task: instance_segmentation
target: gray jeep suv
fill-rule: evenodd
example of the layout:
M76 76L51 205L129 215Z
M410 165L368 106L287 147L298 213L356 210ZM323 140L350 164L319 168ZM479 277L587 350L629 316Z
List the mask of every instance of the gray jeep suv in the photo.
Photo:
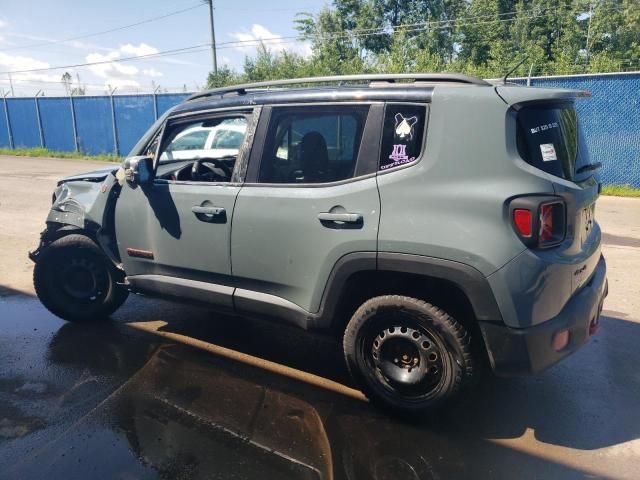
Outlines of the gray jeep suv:
M122 167L63 179L58 185L39 248L33 252L35 288L43 304L56 315L73 322L106 318L122 304L130 292L209 304L222 311L269 317L307 329L320 329L340 337L350 373L372 401L403 412L429 409L456 394L485 363L497 374L538 373L579 348L596 331L607 287L605 263L600 251L601 233L593 215L600 188L596 163L590 163L573 102L589 92L493 84L465 75L409 74L312 78L234 86L196 94L161 117L135 147Z

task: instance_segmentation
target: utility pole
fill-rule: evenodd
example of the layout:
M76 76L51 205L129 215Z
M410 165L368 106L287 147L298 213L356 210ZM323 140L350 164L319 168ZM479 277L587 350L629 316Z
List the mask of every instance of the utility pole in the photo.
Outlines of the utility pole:
M213 0L205 0L208 4L209 8L209 12L211 33L211 43L212 53L213 69L214 75L217 75L217 67L216 44L214 23Z

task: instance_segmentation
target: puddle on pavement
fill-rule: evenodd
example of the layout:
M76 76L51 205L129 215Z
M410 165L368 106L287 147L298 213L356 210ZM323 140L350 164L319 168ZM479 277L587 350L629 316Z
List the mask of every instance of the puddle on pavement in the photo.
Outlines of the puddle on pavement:
M490 474L495 478L511 478L514 471L523 473L520 478L540 476L546 478L583 477L586 471L514 450L490 439L517 439L529 430L549 443L592 450L639 437L632 417L597 438L581 419L602 408L597 382L584 380L607 372L592 358L607 356L609 362L618 361L604 343L542 378L488 382L482 389L470 391L452 408L427 418L395 418L361 401L250 365L137 331L123 324L128 321L167 321L165 329L232 348L248 337L242 345L250 353L323 375L338 361L333 347L298 332L265 342L270 326L254 326L238 318L234 324L215 323L220 319L205 311L135 300L117 316L117 322L92 325L65 324L48 314L34 299L0 298L0 308L11 317L0 335L0 419L4 419L0 449L0 463L12 466L0 473L0 478L41 478L45 471L50 478L141 478L378 479L480 478ZM605 329L630 343L638 335L627 322L605 320ZM613 406L623 406L633 401L627 394L605 396ZM583 402L572 401L578 388Z

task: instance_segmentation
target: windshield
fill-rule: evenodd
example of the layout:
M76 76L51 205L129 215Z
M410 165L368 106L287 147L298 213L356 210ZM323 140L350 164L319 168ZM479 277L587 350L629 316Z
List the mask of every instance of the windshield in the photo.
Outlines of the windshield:
M590 164L589 155L574 105L543 105L522 108L518 113L518 149L522 158L531 165L553 175L569 180L576 180L576 171L581 167Z

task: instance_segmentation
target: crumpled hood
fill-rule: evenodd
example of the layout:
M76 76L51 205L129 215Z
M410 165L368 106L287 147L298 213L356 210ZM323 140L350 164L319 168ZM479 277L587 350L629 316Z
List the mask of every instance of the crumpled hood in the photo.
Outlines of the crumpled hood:
M114 174L118 169L112 167L92 172L68 177L60 181L54 192L52 205L46 223L55 223L65 225L72 225L82 229L90 226L96 231L101 226L107 205L110 199L116 198L111 193L112 187L119 185Z
M69 176L62 179L58 182L58 186L64 183L77 181L100 182L104 181L108 175L112 173L115 174L119 167L120 166L116 164L112 164L107 167L90 172L86 173Z

